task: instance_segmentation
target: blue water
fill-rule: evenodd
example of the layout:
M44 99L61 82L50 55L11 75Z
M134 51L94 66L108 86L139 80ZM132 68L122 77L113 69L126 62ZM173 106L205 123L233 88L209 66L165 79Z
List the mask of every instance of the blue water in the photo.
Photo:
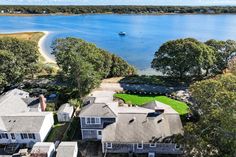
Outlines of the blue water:
M45 41L44 46L50 56L50 48L51 42L57 38L71 36L81 38L94 43L99 47L105 49L122 57L130 63L137 67L138 69L143 70L150 68L150 63L154 56L155 51L159 48L161 44L169 40L188 37L193 37L203 41L214 38L222 40L231 39L236 39L236 15L163 15L159 16L145 15L81 15L77 16L43 16L21 17L0 16L0 33L24 31L50 31L51 33ZM126 36L122 37L117 34L121 31L127 32Z

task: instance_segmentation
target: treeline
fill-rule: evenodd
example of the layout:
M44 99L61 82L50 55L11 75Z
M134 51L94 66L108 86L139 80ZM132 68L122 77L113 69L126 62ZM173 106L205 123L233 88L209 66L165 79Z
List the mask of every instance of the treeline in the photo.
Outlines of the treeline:
M7 13L38 14L54 14L58 13L67 14L80 14L101 13L105 13L126 14L152 14L173 13L178 13L205 14L211 14L232 13L236 13L236 7L230 6L193 6L195 7L187 6L15 6L9 5L11 6L3 5L5 6L0 6L0 9L1 13Z
M102 49L96 47L96 45L87 42L81 39L73 38L68 37L64 39L58 39L52 44L53 49L53 53L56 57L57 63L61 69L61 77L63 81L71 91L75 91L81 97L89 93L93 89L97 87L100 83L102 79L109 77L114 77L132 75L137 73L134 67L130 65L125 61L121 58Z

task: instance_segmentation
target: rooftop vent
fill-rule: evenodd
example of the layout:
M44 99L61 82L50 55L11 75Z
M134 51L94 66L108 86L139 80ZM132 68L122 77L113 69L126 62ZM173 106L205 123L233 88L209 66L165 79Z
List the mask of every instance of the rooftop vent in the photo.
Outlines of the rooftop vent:
M129 124L135 121L136 119L136 117L133 117L129 122Z
M164 118L161 118L161 119L157 121L157 123L161 123Z

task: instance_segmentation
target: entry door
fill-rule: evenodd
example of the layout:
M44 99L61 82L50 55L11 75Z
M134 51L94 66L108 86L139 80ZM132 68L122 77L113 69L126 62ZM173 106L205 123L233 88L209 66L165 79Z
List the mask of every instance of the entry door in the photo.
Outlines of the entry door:
M97 139L100 139L98 140L102 139L102 130L97 130Z

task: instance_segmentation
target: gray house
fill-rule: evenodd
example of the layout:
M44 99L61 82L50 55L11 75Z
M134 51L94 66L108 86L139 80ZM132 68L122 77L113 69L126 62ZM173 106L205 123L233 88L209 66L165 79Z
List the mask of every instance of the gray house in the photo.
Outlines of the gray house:
M80 121L82 137L83 140L101 140L102 136L102 131L106 126L111 124L115 122L116 120L116 115L109 106L104 103L91 103L83 108L79 116L80 117Z
M87 140L101 140L103 153L134 153L141 154L146 153L153 157L157 154L182 154L182 151L176 143L172 143L171 137L176 134L183 134L182 125L179 114L169 106L159 102L155 101L145 105L142 107L138 107L118 106L118 103L92 103L84 107L79 115L81 124L82 139Z

